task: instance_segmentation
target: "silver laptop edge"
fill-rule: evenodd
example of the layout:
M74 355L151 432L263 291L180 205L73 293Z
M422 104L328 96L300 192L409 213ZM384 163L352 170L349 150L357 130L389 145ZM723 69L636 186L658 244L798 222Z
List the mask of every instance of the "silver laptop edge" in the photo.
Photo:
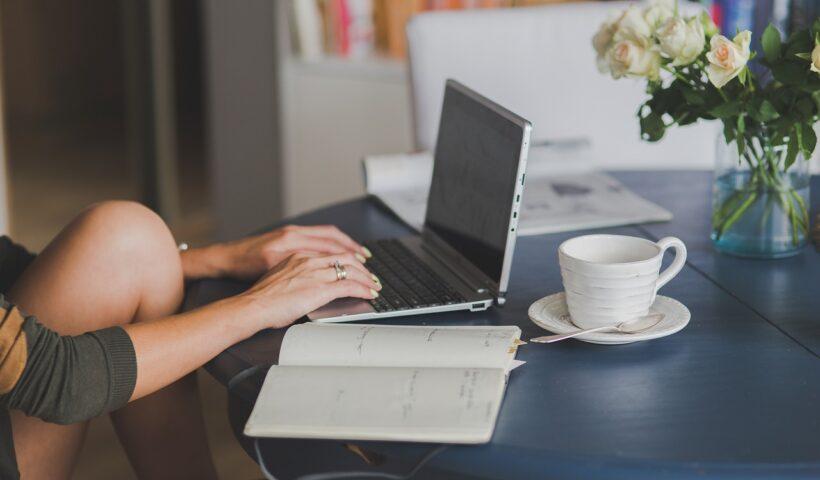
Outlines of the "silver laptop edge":
M452 88L469 97L522 129L522 136L514 192L510 199L512 203L500 277L497 282L489 276L426 226L426 214L425 224L420 234L398 239L418 255L420 250L436 260L432 262L420 256L421 260L428 264L434 271L445 279L449 278L455 288L465 295L466 301L455 304L385 312L367 311L365 305L369 307L369 303L362 301L341 303L337 301L315 311L308 315L311 320L321 322L343 322L448 311L465 310L477 311L487 309L494 300L500 305L504 305L513 258L523 195L526 167L532 127L530 122L454 80L448 78L445 88Z

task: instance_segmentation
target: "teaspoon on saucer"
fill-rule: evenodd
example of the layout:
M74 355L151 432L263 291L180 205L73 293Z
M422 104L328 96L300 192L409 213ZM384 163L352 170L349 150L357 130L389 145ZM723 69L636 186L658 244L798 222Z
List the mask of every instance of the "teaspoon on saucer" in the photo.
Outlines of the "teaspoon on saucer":
M630 334L642 332L651 328L658 324L666 316L660 312L642 317L638 319L613 325L599 327L563 334L543 336L530 339L529 342L540 343L552 343L571 338L588 333L606 330L615 330L622 333L626 333Z

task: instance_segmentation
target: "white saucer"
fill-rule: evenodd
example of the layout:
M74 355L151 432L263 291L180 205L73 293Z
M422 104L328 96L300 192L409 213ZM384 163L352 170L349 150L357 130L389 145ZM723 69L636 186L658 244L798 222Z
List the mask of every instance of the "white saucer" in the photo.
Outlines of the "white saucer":
M657 313L664 313L664 318L658 324L643 332L631 334L618 332L595 332L578 336L575 339L592 343L610 345L623 344L659 338L673 334L684 328L688 323L691 317L689 310L681 303L669 297L657 295L656 300L650 308L650 314ZM540 327L557 334L571 333L580 329L571 322L566 303L564 291L536 300L528 309L528 315L531 320Z

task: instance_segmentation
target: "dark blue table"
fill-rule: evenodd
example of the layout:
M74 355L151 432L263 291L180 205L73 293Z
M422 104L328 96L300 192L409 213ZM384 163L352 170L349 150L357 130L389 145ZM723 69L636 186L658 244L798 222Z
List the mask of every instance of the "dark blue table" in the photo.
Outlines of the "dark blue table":
M229 416L242 446L281 480L311 473L335 471L389 472L401 476L418 468L415 478L590 478L657 479L700 478L820 478L820 255L811 246L791 259L769 261L737 259L715 253L708 240L711 175L705 172L627 173L615 175L632 189L672 211L676 219L667 223L597 230L657 239L671 234L680 237L690 249L687 267L660 292L679 300L689 307L693 318L685 330L667 338L621 346L601 346L572 341L551 345L524 345L516 357L528 363L512 373L492 442L481 446L445 446L356 441L357 455L339 441L263 440L256 443L240 434L268 365L275 364L284 331L265 331L227 350L207 365L208 371L229 388ZM562 290L555 252L561 241L584 232L518 238L507 305L479 313L451 313L392 321L409 324L514 324L522 327L524 339L545 333L527 319L527 308L535 299ZM336 205L292 219L293 224L335 223L359 240L406 234L409 230L371 198ZM226 281L206 281L192 285L186 302L188 309L240 291L247 285ZM814 213L820 211L820 177L812 181Z

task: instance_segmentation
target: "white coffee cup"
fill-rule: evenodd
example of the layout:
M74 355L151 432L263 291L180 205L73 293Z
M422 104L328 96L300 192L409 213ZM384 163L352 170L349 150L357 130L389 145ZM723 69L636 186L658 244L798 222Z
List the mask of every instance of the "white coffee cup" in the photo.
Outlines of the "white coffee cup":
M686 248L682 241L674 237L666 237L656 243L640 237L601 234L576 237L563 242L559 248L559 262L568 307L573 323L582 328L592 328L616 324L636 319L648 314L659 289L679 273L686 261ZM664 253L669 248L675 248L676 255L670 266L661 273L660 269Z

